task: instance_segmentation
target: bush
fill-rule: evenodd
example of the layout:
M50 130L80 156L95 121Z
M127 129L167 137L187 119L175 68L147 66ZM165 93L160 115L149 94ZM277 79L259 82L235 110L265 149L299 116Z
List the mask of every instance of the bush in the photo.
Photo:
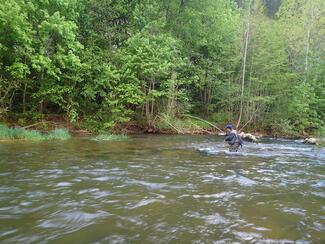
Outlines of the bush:
M322 138L324 138L325 136L325 126L321 126L315 133L316 136Z
M10 139L10 136L9 129L6 125L2 124L0 124L0 139Z
M42 140L45 138L41 133L41 132L34 130L27 130L23 128L10 128L5 125L1 124L0 127L0 139L4 140L9 139L11 140L15 139L28 140L32 140L36 141L38 140Z
M295 130L294 126L291 125L289 120L285 119L278 119L280 120L275 120L271 123L271 127L272 131L280 136L284 136L295 137L299 135L299 132Z
M71 137L67 129L56 129L52 131L47 134L46 139L49 140L66 140L70 138Z
M213 123L220 124L226 124L229 120L227 112L217 112L219 113L214 113L210 116L209 120L213 122Z
M11 129L11 134L12 134L11 138L14 139L30 140L35 141L44 140L45 138L40 131L34 130L28 130L21 128L13 128L15 129Z
M48 140L65 140L70 138L70 135L67 129L56 129L50 132L46 135L42 134L40 131L34 130L27 130L23 128L10 128L4 124L0 124L0 140L29 140L33 141Z

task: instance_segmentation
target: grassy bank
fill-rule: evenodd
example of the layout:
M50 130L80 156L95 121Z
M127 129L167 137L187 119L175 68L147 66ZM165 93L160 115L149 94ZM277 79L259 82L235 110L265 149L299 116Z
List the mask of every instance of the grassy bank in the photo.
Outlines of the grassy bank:
M38 130L28 130L22 127L18 128L10 128L4 124L0 124L0 140L28 140L32 141L53 140L65 140L71 138L70 134L67 129L55 129L47 133L43 133Z

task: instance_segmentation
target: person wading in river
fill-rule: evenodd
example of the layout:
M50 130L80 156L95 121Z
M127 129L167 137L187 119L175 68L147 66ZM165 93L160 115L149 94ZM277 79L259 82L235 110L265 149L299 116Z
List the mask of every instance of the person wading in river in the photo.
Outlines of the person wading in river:
M232 125L230 124L229 123L226 127L226 136L225 141L228 143L229 147L229 151L232 152L237 152L240 146L241 148L243 144L243 142L241 138L237 133L236 130L234 130Z

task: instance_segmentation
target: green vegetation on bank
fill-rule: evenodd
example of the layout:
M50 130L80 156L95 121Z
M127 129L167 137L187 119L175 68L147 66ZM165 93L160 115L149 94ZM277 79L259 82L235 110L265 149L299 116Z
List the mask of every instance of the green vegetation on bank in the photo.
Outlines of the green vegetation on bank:
M135 1L123 0L7 0L0 4L0 120L24 124L28 121L34 123L51 114L57 114L80 126L95 132L104 131L113 132L116 127L130 123L149 128L168 129L181 133L207 129L208 124L183 116L190 114L207 120L220 126L230 122L246 130L260 130L279 135L317 134L322 132L325 125L325 71L324 66L325 4L324 0L196 0L139 0ZM27 137L40 138L40 132L15 129L9 133L12 138ZM64 138L64 132L56 132L58 137Z
M67 129L56 129L52 131L51 131L47 134L45 138L47 139L45 140L66 140L70 138L71 137Z
M56 129L46 134L39 132L41 131L33 130L29 130L22 128L10 128L5 125L1 124L0 125L0 140L29 140L33 141L50 140L65 140L70 138L70 136L69 132L65 129Z
M0 124L0 140L12 140L16 139L21 140L36 140L34 141L44 140L44 136L41 133L41 132L34 130L28 130L21 128L8 128L6 125Z

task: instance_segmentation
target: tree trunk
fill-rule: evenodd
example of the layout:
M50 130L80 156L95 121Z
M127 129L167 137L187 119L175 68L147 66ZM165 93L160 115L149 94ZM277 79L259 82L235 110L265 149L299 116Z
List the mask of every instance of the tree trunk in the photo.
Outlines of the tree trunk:
M236 127L237 128L238 128L241 122L242 115L243 109L243 101L244 93L245 77L246 65L247 53L248 45L250 30L250 22L248 22L247 27L247 29L245 33L244 46L244 51L243 62L242 73L241 90L241 94L240 109L238 121Z
M179 28L177 35L179 38L181 35L181 30L183 29L184 21L184 15L183 15L185 7L186 1L187 0L180 0L179 11L179 21L178 19Z
M305 65L304 69L305 73L304 81L306 84L307 79L308 67L308 59L310 44L310 26L308 26L307 35L306 46L305 61Z
M154 109L155 101L153 96L151 103L151 112L150 119L150 123L151 125L151 121L153 117L154 113ZM152 91L154 91L155 87L155 81L153 81L152 84Z
M23 98L23 113L27 112L26 111L26 94L27 86L27 82L24 83Z
M42 115L43 113L43 107L44 107L43 103L43 99L42 98L39 104L39 111ZM43 67L41 74L41 82L43 82L44 78L44 69Z
M172 117L175 115L175 110L174 112L175 107L177 88L175 82L176 77L175 77L174 73L172 73L171 78L171 83L169 88L169 92L167 106L167 114Z
M147 123L149 123L150 119L150 104L149 97L148 97L150 93L151 87L150 83L149 82L149 87L146 93L147 99L145 106L146 108L146 115Z

